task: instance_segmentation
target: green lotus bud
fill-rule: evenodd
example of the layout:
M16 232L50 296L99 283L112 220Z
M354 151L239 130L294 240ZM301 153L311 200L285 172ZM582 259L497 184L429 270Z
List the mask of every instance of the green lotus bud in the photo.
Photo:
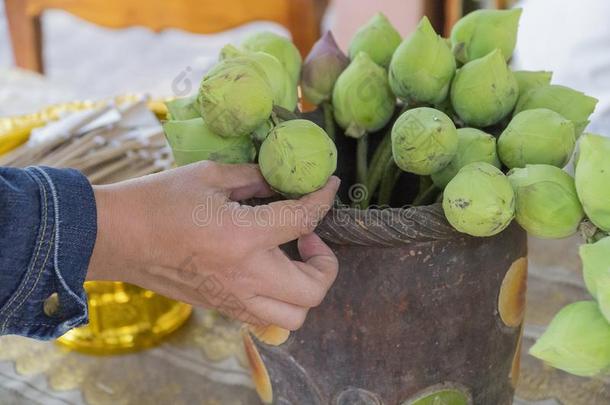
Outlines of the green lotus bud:
M253 139L258 142L261 143L266 139L270 131L273 129L274 125L273 121L270 119L266 121L258 128L252 133L252 139Z
M556 85L543 85L532 89L521 96L515 108L514 115L525 110L540 108L547 108L560 114L567 119L571 120L575 126L576 138L580 136L588 124L590 115L593 113L598 100L582 93L564 86Z
M338 46L331 32L327 31L322 38L315 43L303 65L301 77L301 85L304 96L313 104L318 105L325 101L330 100L333 88L337 79L349 64L349 60Z
M576 165L575 178L577 192L585 212L592 223L606 232L610 232L610 139L599 135L590 134L586 134L581 137L579 145L580 149Z
M202 81L199 89L198 100L201 110L201 115L211 130L219 135L227 137L248 135L259 127L270 116L273 104L273 92L258 64L245 57L240 57L227 60L221 62L206 75Z
M335 172L337 161L337 151L334 143L328 136L324 130L309 120L298 119L296 120L286 121L273 128L261 146L259 154L259 164L261 172L270 186L279 192L290 197L296 197L316 191L325 185L329 178Z
M528 164L546 164L563 168L571 158L575 145L574 126L571 122L552 110L541 108L539 109L527 110L515 115L498 139L498 154L502 162L509 168L524 167Z
M585 244L580 246L579 253L583 267L583 274L585 283L589 292L597 300L600 310L606 319L610 322L610 235L592 244Z
M519 91L520 96L524 95L531 89L550 84L552 77L553 72L547 71L514 71L513 73L516 80L517 80Z
M349 46L349 56L351 60L354 60L360 52L365 52L377 64L385 68L389 66L393 53L399 45L401 41L401 36L383 13L377 13L369 22L358 30L352 39Z
M596 301L580 301L568 305L559 311L553 319L544 333L528 351L531 355L543 361L551 366L579 376L594 376L606 373L610 368L610 325L599 311Z
M504 230L510 223L514 216L515 202L513 189L507 177L497 168L490 164L482 162L476 162L464 166L445 188L443 195L443 208L446 218L453 227L460 232L479 237L492 236Z
M438 172L432 173L431 178L433 182L438 188L443 189L449 182L459 171L460 169L468 164L476 162L485 162L499 168L501 166L496 153L496 137L474 128L457 128L458 142L457 150L454 157L447 166Z
M277 58L284 67L290 76L295 86L299 82L302 59L300 52L290 40L284 37L268 31L264 31L249 35L243 42L242 45L246 50L264 52L272 55Z
M232 45L226 45L221 51L221 60L225 60L240 57L245 57L250 59L261 67L273 93L274 104L282 107L293 112L296 108L298 100L297 87L293 82L289 75L280 62L273 56L264 52L258 52L242 51Z
M203 119L200 117L181 121L174 120L163 122L163 128L168 142L172 150L175 161L180 166L204 160L210 160L225 163L247 163L253 161L256 151L249 135L238 137L222 137L213 132L205 123Z
M496 49L501 51L506 62L510 59L516 44L518 25L522 10L518 8L509 10L477 10L466 15L457 22L451 31L451 41L456 59L464 63L483 57Z
M458 135L454 124L450 118L441 111L426 107L421 107L406 111L395 122L391 132L392 148L393 157L398 167L404 171L422 175L429 175L445 168L455 156L458 146Z
M389 82L394 93L400 98L408 102L420 102L436 104L442 102L447 96L450 84L456 69L455 61L450 49L444 39L437 35L428 18L424 16L420 22L415 32L405 39L395 52L390 65L389 74Z
M465 123L472 126L481 127L492 125L500 121L511 112L518 98L518 87L517 82L507 65L500 51L496 50L485 56L468 63L457 71L451 87L451 102L456 112Z
M528 165L524 168L512 169L507 176L514 190L516 199L515 212L515 217L518 223L530 234L537 237L548 239L555 239L568 237L576 232L583 217L584 213L576 192L573 178L567 173L555 166L540 164L542 165Z
M197 95L183 98L179 98L166 102L165 102L168 112L168 120L186 120L194 118L201 118L200 109L197 100Z
M346 135L356 138L363 136L367 132L373 132L382 128L388 123L394 112L396 100L390 88L386 72L383 68L373 62L366 53L360 53L339 77L333 90L332 102L334 109L334 115L337 122L345 131Z

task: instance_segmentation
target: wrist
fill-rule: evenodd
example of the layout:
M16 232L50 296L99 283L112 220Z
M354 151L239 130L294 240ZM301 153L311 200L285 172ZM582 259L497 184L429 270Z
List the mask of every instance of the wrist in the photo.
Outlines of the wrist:
M141 266L140 261L142 252L138 253L135 244L137 239L130 236L137 233L137 220L128 209L133 206L122 201L123 196L119 187L110 185L110 186L93 186L97 212L97 230L96 240L87 275L87 281L113 281L134 282L136 274Z

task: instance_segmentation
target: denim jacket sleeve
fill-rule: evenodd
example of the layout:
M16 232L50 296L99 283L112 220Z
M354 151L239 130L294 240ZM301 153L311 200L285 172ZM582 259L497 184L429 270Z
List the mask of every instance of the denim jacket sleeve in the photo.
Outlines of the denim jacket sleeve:
M13 334L46 340L58 337L74 327L87 323L88 316L86 295L83 285L96 237L97 227L97 215L93 190L86 178L78 171L70 169L56 169L45 167L32 167L21 169L0 167L0 335Z

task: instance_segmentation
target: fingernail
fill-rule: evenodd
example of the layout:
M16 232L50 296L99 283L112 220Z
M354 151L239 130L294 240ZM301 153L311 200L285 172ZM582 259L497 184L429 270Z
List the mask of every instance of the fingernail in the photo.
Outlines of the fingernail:
M341 181L337 176L331 176L330 181L332 186L336 189L338 189L340 185Z

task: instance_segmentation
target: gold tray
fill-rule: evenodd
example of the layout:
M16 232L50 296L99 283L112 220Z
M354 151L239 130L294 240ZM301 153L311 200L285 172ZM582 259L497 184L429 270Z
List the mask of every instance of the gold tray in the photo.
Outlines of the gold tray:
M73 329L58 339L57 343L65 347L89 354L102 355L118 354L136 351L153 346L161 342L170 334L184 324L191 314L192 310L190 305L175 301L139 287L119 282L86 282L85 287L88 294L89 322L87 326Z

